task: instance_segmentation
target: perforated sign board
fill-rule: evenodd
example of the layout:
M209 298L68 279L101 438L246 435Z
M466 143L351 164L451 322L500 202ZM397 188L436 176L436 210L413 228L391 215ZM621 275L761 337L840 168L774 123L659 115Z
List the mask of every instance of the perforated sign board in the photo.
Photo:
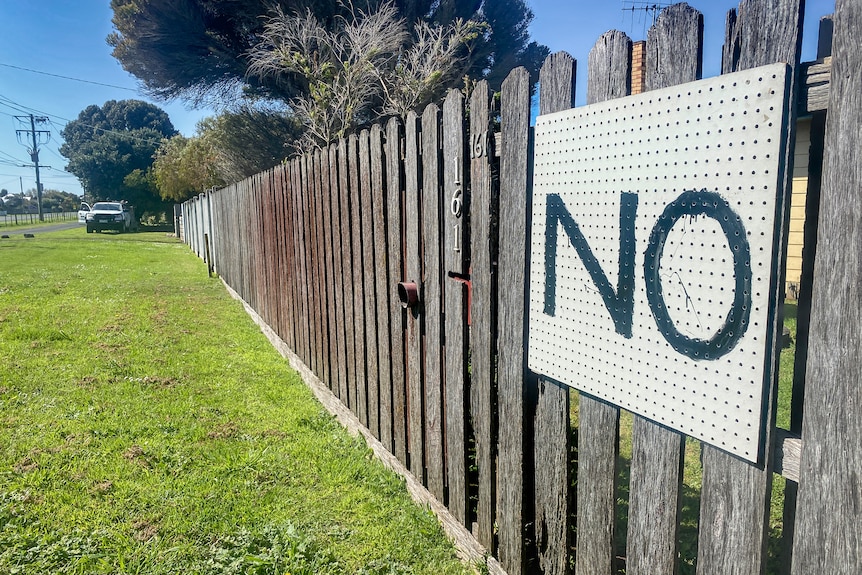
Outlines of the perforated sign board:
M539 117L536 122L531 258L528 362L530 369L754 462L761 456L766 382L772 361L769 326L775 312L769 301L777 282L776 246L782 211L783 154L788 75L786 65L778 64Z

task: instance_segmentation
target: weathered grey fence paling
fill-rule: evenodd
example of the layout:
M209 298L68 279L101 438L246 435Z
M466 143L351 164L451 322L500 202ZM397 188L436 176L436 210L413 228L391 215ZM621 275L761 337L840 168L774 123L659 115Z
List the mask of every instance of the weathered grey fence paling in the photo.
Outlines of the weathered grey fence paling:
M504 81L497 111L486 82L477 84L468 99L452 90L443 104L371 128L224 189L204 194L182 205L185 240L357 418L427 490L428 497L448 506L447 525L458 525L457 539L472 536L495 557L488 565L491 572L577 574L674 573L696 542L680 545L685 436L636 415L633 421L630 479L626 480L618 458L621 409L582 393L578 398L578 424L572 429L569 388L526 369L527 286L532 177L529 75L518 68ZM862 465L862 400L857 378L862 332L857 294L860 212L859 122L862 115L862 4L843 0L836 4L834 66L836 75L829 95L829 59L799 67L800 0L747 0L728 16L723 60L725 73L779 61L791 63L799 77L793 81L782 180L789 193L796 113L816 113L812 150L823 149L822 221L816 239L818 197L810 198L805 269L800 295L813 298L810 333L806 333L809 301L800 301L799 342L807 342L808 392L798 366L790 430L775 430L776 365L770 366L765 455L753 465L705 444L696 555L686 557L703 575L768 572L770 497L775 472L788 479L780 573L862 573L858 474ZM683 3L664 10L646 38L645 87L653 90L698 79L702 65L702 15ZM619 31L602 35L589 56L588 104L628 96L632 83L632 41ZM540 111L544 113L573 107L576 60L562 53L550 56L541 72ZM812 154L809 188L819 191L820 164ZM780 314L775 314L771 346L779 345ZM777 281L770 301L779 306L783 281ZM418 302L406 301L412 283L417 287ZM805 344L801 344L796 366L805 365ZM785 240L773 258L782 263ZM499 139L491 132L499 118Z

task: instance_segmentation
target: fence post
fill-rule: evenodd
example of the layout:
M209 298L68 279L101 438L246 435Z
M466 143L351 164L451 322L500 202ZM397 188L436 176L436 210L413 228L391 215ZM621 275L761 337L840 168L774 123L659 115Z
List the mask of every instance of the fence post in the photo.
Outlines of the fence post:
M568 558L570 547L570 479L569 462L571 450L570 445L570 410L569 387L542 376L538 381L538 392L535 413L534 459L535 471L535 539L539 554L539 565L546 575L562 575L568 572ZM540 72L540 113L545 114L568 109L574 106L576 61L564 51L548 56Z
M500 102L501 138L500 163L500 247L498 259L499 313L497 320L498 355L497 360L497 389L499 417L499 475L506 479L500 482L498 490L497 524L499 545L498 557L508 575L521 575L526 565L524 540L525 440L532 437L525 427L524 407L527 379L525 348L527 344L527 302L528 252L527 233L532 202L529 160L531 154L530 131L530 75L525 68L515 68L504 81Z
M465 222L469 209L469 191L466 168L464 99L460 91L453 89L448 94L443 107L443 155L444 201L442 209L444 214L444 275L445 365L445 432L449 494L448 508L463 526L467 527L468 507L468 479L466 422L467 360L467 287L461 280L468 276L466 264L469 260L469 228Z
M491 243L494 239L491 223L493 209L491 161L493 150L493 141L490 129L490 98L488 82L480 81L471 95L469 145L471 160L471 228L472 296L471 361L472 366L471 389L471 411L475 438L478 475L477 528L475 534L479 542L492 553L494 540L495 462L495 449L493 399L494 368L492 335L495 328L492 307L493 296Z
M424 378L425 414L425 447L428 490L440 501L444 501L444 483L445 467L443 451L443 391L441 314L442 310L440 205L442 187L440 181L441 168L440 109L436 104L429 104L422 114L422 233L423 273L422 296L425 331L425 374Z
M654 423L636 414L633 423L633 439L631 469L626 571L633 574L674 573L678 562L677 541L685 439L683 435ZM702 66L703 34L703 17L701 13L685 4L677 4L663 11L654 26L649 30L647 42L645 90L653 90L698 80Z
M407 114L405 129L405 148L404 243L406 252L404 256L406 281L419 284L421 280L420 245L421 238L420 221L421 200L419 175L420 155L420 136L419 119L413 111ZM409 468L412 474L424 484L424 458L422 404L423 396L421 360L422 360L420 311L422 304L420 300L419 305L408 309L406 333L407 372L408 438Z
M778 358L780 350L782 313L775 313L775 324L769 326L775 360L766 367L769 389L765 401L768 410L764 427L765 456L761 465L752 465L707 444L702 445L703 472L697 570L699 574L761 574L765 569L769 526L768 521L771 490ZM747 69L776 62L788 62L794 70L798 68L802 15L801 0L772 0L768 2L741 2L736 19L729 15L723 64L723 73ZM785 200L784 222L788 219L796 118L796 97L791 97L789 105L786 145L783 153L784 179L778 184L783 186L779 193ZM771 305L783 306L784 278L783 268L787 242L785 225L781 227L780 247L773 256L779 260L781 272L770 299ZM791 94L795 94L795 82L791 82Z
M521 575L525 570L524 519L525 481L525 438L532 439L531 426L525 428L524 402L527 380L525 353L527 342L526 320L528 263L529 247L527 237L532 196L529 168L530 140L530 80L528 71L521 67L512 71L503 83L501 97L500 202L499 211L500 226L498 267L499 285L498 338L499 474L504 480L499 483L497 516L499 548L498 557L508 575Z
M862 121L862 99L858 90L862 79L862 51L858 42L862 31L862 5L856 0L837 0L834 22L832 83L828 109L815 274L809 338L808 374L803 425L803 448L800 473L793 572L798 575L821 572L849 575L862 572L862 546L859 471L862 466L862 388L857 380L862 361L862 306L856 286L862 274L860 242L862 235L862 205L858 200L862 182L858 153L860 143L859 126Z
M394 445L392 452L406 468L407 464L406 389L405 340L405 326L406 312L400 305L396 297L396 283L405 281L404 270L404 250L402 246L404 223L403 202L402 198L404 186L404 166L401 151L403 129L399 119L391 117L386 128L386 135L387 219L387 233L389 284L388 284L390 303L390 353L392 361L392 385L393 419L392 441Z
M379 437L379 419L378 412L379 404L378 360L375 287L374 276L376 272L373 231L373 212L375 208L373 202L374 186L372 182L371 156L373 148L380 145L380 133L377 132L378 141L373 144L371 132L364 129L360 134L360 179L361 191L360 195L361 239L362 251L361 266L356 266L362 270L364 315L364 333L361 340L365 346L365 366L364 387L366 394L364 423L374 436Z

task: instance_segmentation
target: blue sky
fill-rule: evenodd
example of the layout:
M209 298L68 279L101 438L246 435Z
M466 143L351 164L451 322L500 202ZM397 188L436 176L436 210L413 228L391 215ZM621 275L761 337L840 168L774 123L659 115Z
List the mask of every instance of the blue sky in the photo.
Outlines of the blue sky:
M138 88L138 82L113 59L105 39L112 30L109 0L43 0L39 2L0 0L0 175L0 187L14 193L35 188L34 169L19 166L30 163L27 151L16 139L17 122L13 117L32 113L50 117L51 140L41 148L40 163L51 167L41 172L44 187L81 194L82 190L76 178L62 171L66 161L58 152L61 141L59 132L68 120L74 119L89 104L101 105L108 100L133 98L149 100ZM579 60L578 81L578 105L584 104L586 56L598 37L607 30L616 28L625 32L634 40L644 39L651 18L644 12L625 12L622 7L633 5L632 1L529 0L535 16L530 30L534 39L549 46L552 51L565 50ZM690 4L704 13L705 26L704 77L718 75L726 12L737 5L736 0L691 0ZM815 57L817 26L820 17L833 11L835 0L807 0L803 61ZM210 110L190 110L181 102L153 102L167 111L175 127L185 135L193 135L198 120L214 112ZM99 83L88 83L27 71L22 68Z

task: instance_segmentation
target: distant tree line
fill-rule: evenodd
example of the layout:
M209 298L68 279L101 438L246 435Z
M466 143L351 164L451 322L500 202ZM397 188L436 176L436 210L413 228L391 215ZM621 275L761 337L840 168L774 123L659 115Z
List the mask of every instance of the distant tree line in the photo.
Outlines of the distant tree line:
M0 192L0 211L4 211L10 214L17 214L38 213L37 194L35 189L31 189L26 192L14 194L3 188ZM50 189L43 189L42 201L43 211L47 213L57 213L77 211L80 206L80 198L74 194L62 191Z

